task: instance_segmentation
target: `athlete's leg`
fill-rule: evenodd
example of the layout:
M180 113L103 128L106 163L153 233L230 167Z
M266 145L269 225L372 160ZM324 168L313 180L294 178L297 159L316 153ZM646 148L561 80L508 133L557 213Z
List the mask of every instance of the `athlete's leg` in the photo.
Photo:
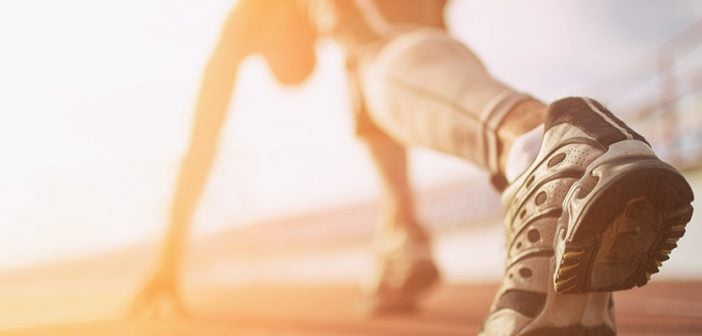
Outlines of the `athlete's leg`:
M382 133L375 132L363 137L377 172L380 189L379 216L377 221L373 244L375 263L373 271L363 284L364 296L362 304L363 314L374 315L412 310L414 309L421 294L438 280L438 271L432 259L429 237L416 218L413 196L408 175L407 149Z
M408 175L407 149L383 134L378 134L362 138L366 145L377 173L380 188L379 217L378 231L391 231L399 229L404 229L416 232L420 235L424 235L423 230L417 223L415 213L413 197Z
M370 272L362 280L362 290L361 313L370 316L414 310L422 293L438 280L438 271L432 260L429 236L421 225L416 215L412 190L408 174L408 160L406 148L389 137L370 120L362 95L356 58L347 58L348 85L354 115L356 134L366 146L377 174L379 190L378 215L376 221L372 247L374 265Z

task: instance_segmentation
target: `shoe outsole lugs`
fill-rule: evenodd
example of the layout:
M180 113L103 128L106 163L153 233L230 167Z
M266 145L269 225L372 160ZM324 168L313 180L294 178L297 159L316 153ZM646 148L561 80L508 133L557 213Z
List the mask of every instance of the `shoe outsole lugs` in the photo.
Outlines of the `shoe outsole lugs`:
M559 219L556 240L556 267L553 278L555 290L560 293L577 293L622 290L645 285L677 245L678 239L683 236L687 222L691 219L693 194L689 185L676 169L658 159L648 146L638 140L627 140L611 145L608 151L589 165L583 177L574 183L564 201L563 214Z

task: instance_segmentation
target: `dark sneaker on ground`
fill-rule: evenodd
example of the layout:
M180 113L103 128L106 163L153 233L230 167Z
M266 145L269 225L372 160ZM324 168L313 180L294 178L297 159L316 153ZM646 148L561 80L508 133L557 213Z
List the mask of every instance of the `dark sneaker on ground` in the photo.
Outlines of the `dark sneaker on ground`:
M375 267L371 277L364 282L363 287L364 295L361 304L361 314L368 316L375 316L411 312L417 309L418 300L439 280L439 272L432 259L430 242L424 233L405 230L397 230L377 235L374 242Z

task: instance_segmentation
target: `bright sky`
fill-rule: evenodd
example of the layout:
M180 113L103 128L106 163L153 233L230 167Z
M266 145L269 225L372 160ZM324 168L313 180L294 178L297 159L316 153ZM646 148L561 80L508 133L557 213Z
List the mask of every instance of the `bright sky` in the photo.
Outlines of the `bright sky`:
M232 0L125 0L121 1L91 0L0 1L0 163L0 268L53 259L118 246L134 240L155 239L162 231L176 169L186 143L199 78L223 18L232 5ZM280 89L269 76L262 60L251 59L241 74L240 83L221 144L220 156L197 217L196 228L199 232L242 224L253 218L272 216L365 198L375 193L374 176L365 153L353 137L339 50L329 41L319 44L320 62L314 75L303 88ZM448 18L458 37L469 43L498 78L547 100L574 93L597 93L597 85L634 61L652 68L644 56L664 39L702 16L700 1L609 1L565 2L557 0L519 1L491 1L455 0ZM428 185L475 172L459 161L424 151L413 152L415 181Z

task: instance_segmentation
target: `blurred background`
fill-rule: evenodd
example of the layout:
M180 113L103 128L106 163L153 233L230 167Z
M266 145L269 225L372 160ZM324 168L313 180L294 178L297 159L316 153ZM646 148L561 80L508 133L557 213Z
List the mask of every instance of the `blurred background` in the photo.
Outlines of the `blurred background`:
M125 280L111 286L125 302L149 272L164 227L176 172L187 143L193 108L204 65L213 47L224 17L236 1L154 0L97 1L93 0L37 1L0 1L0 292L13 299L0 304L15 307L26 299L25 280L60 282L52 273L71 283L71 272L90 274L119 273ZM329 40L317 44L319 59L314 75L299 87L279 87L260 58L246 60L220 144L218 159L197 212L189 255L187 284L211 286L252 283L354 283L370 265L369 244L375 216L376 179L365 148L354 138L341 50ZM702 1L599 0L586 2L453 0L446 15L452 32L472 48L496 77L547 102L567 95L588 95L599 99L651 141L661 155L686 173L699 196L702 190ZM491 190L483 174L460 160L417 148L411 152L412 174L423 220L435 233L436 251L447 282L497 282L502 272L502 228L498 194ZM702 280L702 265L697 257L702 238L699 215L695 215L687 233L657 279ZM42 313L28 308L0 316L0 326L26 324L55 312L48 304ZM75 300L85 310L94 299ZM85 289L75 289L77 297L89 297Z

